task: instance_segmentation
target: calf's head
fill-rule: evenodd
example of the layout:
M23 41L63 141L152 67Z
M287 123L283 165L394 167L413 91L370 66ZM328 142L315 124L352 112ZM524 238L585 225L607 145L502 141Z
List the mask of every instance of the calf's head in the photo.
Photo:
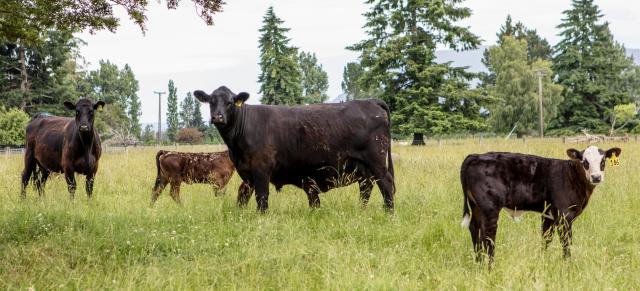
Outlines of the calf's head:
M80 99L74 104L68 101L64 102L64 105L67 110L75 110L75 120L79 131L84 132L88 132L93 130L93 126L95 115L96 110L100 111L105 106L105 102L101 101L94 103L87 99Z
M580 161L585 172L586 178L592 185L596 185L603 181L604 181L604 171L606 163L606 159L611 158L614 154L618 157L621 153L621 148L611 148L606 151L604 151L595 146L591 146L582 151L579 151L575 149L567 149L567 155L572 159Z
M241 107L245 101L249 98L249 94L245 92L242 92L236 95L225 86L221 86L210 94L207 94L200 90L195 90L194 95L200 102L209 103L211 117L210 122L215 125L220 126L224 126L228 124L233 117L237 109Z

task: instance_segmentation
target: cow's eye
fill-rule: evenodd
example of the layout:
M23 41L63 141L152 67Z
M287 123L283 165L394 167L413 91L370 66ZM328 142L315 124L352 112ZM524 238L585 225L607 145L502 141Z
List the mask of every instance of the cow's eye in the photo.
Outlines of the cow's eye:
M76 115L80 115L80 111L78 110L76 110Z
M582 165L583 163L583 166L585 169L586 170L590 169L589 168L589 162L587 160L583 160Z
M604 170L606 164L605 159L602 159L600 166L601 170Z

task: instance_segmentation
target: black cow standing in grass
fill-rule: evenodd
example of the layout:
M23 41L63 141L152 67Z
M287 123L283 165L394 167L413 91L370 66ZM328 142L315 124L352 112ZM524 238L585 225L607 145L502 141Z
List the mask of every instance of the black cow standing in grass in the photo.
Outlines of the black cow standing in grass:
M91 198L93 187L94 177L98 167L98 163L101 153L101 146L99 137L93 127L95 112L106 104L102 101L94 103L87 99L80 99L75 105L68 101L63 103L67 110L75 111L75 118L70 118L38 114L27 124L26 133L25 167L22 173L22 180L21 197L26 199L26 187L32 176L40 197L44 194L44 187L47 179L51 172L64 173L70 195L73 199L76 188L75 173L86 174L86 188L87 196Z
M534 211L542 213L542 231L545 248L552 240L554 231L557 230L562 243L565 257L569 257L572 234L572 223L585 209L596 186L604 180L605 159L620 155L622 149L614 148L604 151L593 145L581 152L574 149L566 150L570 160L553 159L523 154L498 152L468 155L461 166L461 181L464 197L463 226L468 226L478 259L482 259L482 252L486 252L491 259L494 254L495 242L499 212L504 208L514 217L521 215L523 211Z
M200 101L210 104L211 122L217 128L229 149L230 156L240 176L248 186L239 191L238 204L244 206L255 189L258 211L265 211L268 207L269 181L278 188L290 184L301 188L306 192L310 207L320 207L319 193L358 182L363 206L368 202L374 181L378 184L383 196L385 207L390 210L394 208L394 196L395 190L391 152L390 117L387 105L381 100L363 100L346 102L338 104L320 104L301 106L273 106L244 104L250 95L244 92L236 95L223 85L210 95L196 90L193 95Z

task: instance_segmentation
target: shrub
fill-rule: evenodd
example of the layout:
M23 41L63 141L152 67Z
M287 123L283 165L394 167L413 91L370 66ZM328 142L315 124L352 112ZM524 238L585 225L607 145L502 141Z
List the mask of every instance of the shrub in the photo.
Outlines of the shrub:
M25 134L26 126L30 119L28 114L19 109L15 108L7 110L2 106L0 106L0 145L24 145L25 141Z
M203 134L196 128L183 128L179 130L178 131L176 135L175 140L175 141L179 143L198 144L202 144L203 142Z

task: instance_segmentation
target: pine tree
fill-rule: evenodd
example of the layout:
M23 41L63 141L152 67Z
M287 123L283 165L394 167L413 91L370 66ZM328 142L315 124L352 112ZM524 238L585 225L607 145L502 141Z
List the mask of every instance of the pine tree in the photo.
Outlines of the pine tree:
M258 31L262 34L259 40L260 56L260 65L261 71L259 76L260 90L262 97L261 102L264 104L279 104L290 105L303 103L301 81L301 70L298 63L297 52L297 48L288 46L290 40L284 34L291 29L282 27L283 21L274 14L273 7L269 7L263 19L263 27Z
M200 104L197 100L193 99L194 101L194 109L193 113L192 122L193 126L199 128L203 133L206 129L206 126L203 119L201 111ZM189 94L188 92L188 96L191 96L191 98L193 98L190 92Z
M319 64L315 53L300 52L299 57L299 62L302 74L302 92L304 100L303 103L309 104L318 103L322 103L328 99L327 91L329 87L327 74L324 70L321 64Z
M478 130L486 128L480 114L480 107L484 97L477 92L469 89L468 82L474 75L466 72L464 68L453 67L448 63L436 63L435 50L439 43L457 51L476 48L480 44L480 40L466 28L454 24L472 15L470 9L457 7L458 0L368 0L371 9L363 15L368 19L365 25L369 38L348 48L361 52L360 62L364 69L363 84L371 88L381 88L381 98L389 104L392 112L392 122L395 132L404 135L413 135L415 144L423 144L423 134L434 135Z
M568 128L574 132L585 128L601 132L606 132L610 111L618 104L626 104L633 101L629 93L629 85L624 82L624 73L633 69L631 57L626 56L624 47L614 40L607 23L601 21L602 15L598 7L590 0L572 0L572 8L563 12L564 18L558 27L561 31L560 35L562 39L554 48L555 53L553 69L560 84L564 86L563 96L564 100L559 107L560 115L551 125L556 128Z
M126 95L128 108L127 111L127 116L129 121L130 129L130 133L135 137L139 139L141 138L141 127L139 119L141 115L141 103L137 93L139 89L139 85L137 80L133 72L127 63L121 71L121 80L123 87L123 93Z
M167 113L167 136L171 142L175 142L175 137L179 128L179 117L178 108L177 93L177 89L174 84L173 80L169 80L168 86L168 90L167 105L168 106Z
M194 109L194 99L189 91L186 96L181 103L179 117L180 115L180 127L187 128L194 127L193 123Z
M490 116L490 122L496 132L506 133L514 129L518 136L525 134L534 134L539 128L539 108L538 85L536 72L544 73L543 82L543 110L545 125L557 115L557 108L562 99L560 86L552 82L551 62L538 59L533 64L529 64L527 49L528 45L525 39L518 39L512 36L504 36L499 44L488 49L489 63L493 75L496 76L495 85L491 88L490 93L498 101L489 106Z

